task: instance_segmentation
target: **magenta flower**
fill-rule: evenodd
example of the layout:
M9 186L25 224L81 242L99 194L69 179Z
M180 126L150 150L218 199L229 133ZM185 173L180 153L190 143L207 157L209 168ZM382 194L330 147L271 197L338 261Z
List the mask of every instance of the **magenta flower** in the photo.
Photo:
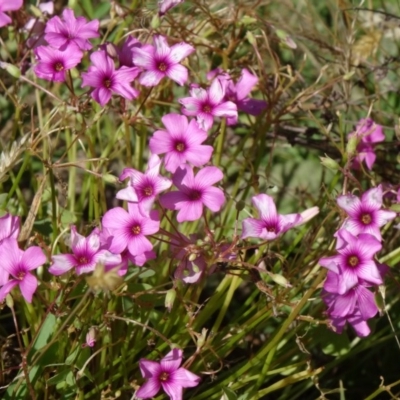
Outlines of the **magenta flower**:
M238 110L254 116L258 115L267 107L267 103L265 101L256 99L249 98L248 96L253 88L258 82L258 77L252 74L246 69L242 69L241 75L237 83L235 84L230 76L219 68L207 74L207 79L219 79L223 85L225 85L225 101L231 101L236 104ZM235 125L238 119L236 115L235 117L227 117L227 125Z
M22 295L28 303L31 303L33 295L37 288L37 278L30 272L33 270L44 264L46 261L46 257L40 247L36 246L31 247L24 251L19 249L17 240L14 238L9 238L4 241L0 247L0 258L2 261L1 266L12 278L1 287L0 292L0 302L2 302L15 286L19 285Z
M143 50L148 52L152 52L153 46L149 45L143 45L142 43L132 36L128 36L125 41L121 47L116 47L116 51L118 58L120 66L133 67L138 66L133 63L133 49L137 48L141 48Z
M130 178L130 182L126 188L119 191L116 196L119 199L140 204L139 205L139 209L143 214L148 215L155 200L157 195L161 192L170 188L173 183L169 179L159 176L159 173L161 162L160 158L156 155L152 155L149 161L147 170L144 174L136 170L128 168L125 168L119 178L121 182L127 178Z
M121 256L118 254L113 254L101 246L100 235L100 230L95 228L87 238L77 233L75 226L71 226L71 244L72 254L68 254L52 255L52 264L49 269L49 272L54 275L60 275L65 273L75 267L78 275L91 272L95 270L97 264L101 264L109 268L113 268L117 266L121 263Z
M64 51L69 45L73 44L82 50L90 50L92 46L88 39L99 37L99 20L94 20L89 22L83 17L75 17L73 10L67 8L62 12L63 20L56 16L52 18L47 22L45 30L45 39L51 46Z
M360 141L357 147L357 154L353 161L353 167L359 169L362 162L365 161L366 164L369 170L371 170L376 159L376 155L374 151L374 145L385 140L385 135L384 135L382 126L376 124L371 118L366 118L359 121L356 127L356 131L349 134L349 138L355 136L359 137Z
M128 202L128 212L120 207L116 207L106 212L102 219L102 224L104 228L108 230L111 236L111 240L109 248L113 253L122 253L126 248L132 256L137 256L142 255L147 252L151 252L153 247L151 243L145 236L155 234L159 229L160 223L157 211L151 211L148 216L144 216L140 211L138 204Z
M210 160L213 150L212 146L202 144L207 138L207 133L201 129L196 121L192 120L188 124L188 119L184 116L177 114L168 114L162 117L162 121L167 130L157 130L150 140L149 146L152 153L159 154L166 153L164 161L166 170L173 173L177 170L178 167L188 162L197 167L203 166Z
M177 217L177 222L194 221L200 218L203 212L203 205L214 212L218 212L221 208L225 200L225 198L222 190L212 186L223 178L223 174L221 170L216 167L205 167L198 172L195 177L191 167L186 166L178 168L174 175L173 180L174 184L180 191L173 191L165 194L160 197L160 201L164 208L175 210L179 210Z
M190 55L195 49L190 45L184 42L169 47L165 37L160 35L155 35L153 39L155 46L147 46L144 48L132 48L132 60L133 64L146 70L139 76L139 82L145 86L155 86L166 76L178 83L179 85L183 85L187 80L188 76L188 72L186 68L179 64L180 61Z
M139 362L140 369L143 377L149 380L141 386L136 393L136 397L140 399L145 399L155 397L161 388L162 388L172 400L182 400L182 396L183 388L194 387L198 385L200 381L200 377L194 374L188 370L179 366L181 365L183 353L181 349L174 348L158 363L158 362L145 359L141 359Z
M356 196L351 194L338 197L337 202L340 208L347 212L348 216L342 227L343 228L351 232L355 236L361 233L367 233L376 237L376 239L381 240L380 228L396 217L396 212L390 211L382 210L382 198L383 196L381 184L379 186L368 190L362 195L361 200Z
M250 218L243 219L242 232L242 239L250 237L260 238L266 240L273 240L293 227L302 223L302 216L299 214L293 214L281 215L277 213L276 207L273 198L265 194L260 194L253 197L252 200L253 204L258 210L260 215L260 219Z
M324 257L319 260L320 265L338 274L338 294L344 294L359 283L359 279L363 280L366 282L378 285L382 284L383 282L377 266L373 258L376 253L381 250L382 246L380 242L373 236L368 234L359 234L357 238L345 229L340 229L337 234L341 240L341 245L337 250L339 254L331 257Z
M214 117L218 117L237 118L237 105L230 101L224 101L225 93L225 86L219 79L215 79L207 90L197 87L192 87L190 90L191 97L179 99L179 103L183 106L182 113L188 116L196 116L201 127L207 131L212 127Z
M0 3L0 27L10 24L12 20L9 16L5 14L5 12L10 11L15 11L21 8L23 4L23 0L1 0Z
M185 0L160 0L158 1L159 5L159 15L164 15L168 10L177 5L183 2Z
M113 93L118 94L127 99L131 100L137 97L139 93L136 89L132 88L130 84L137 76L139 72L139 68L130 68L123 66L116 70L113 60L112 60L103 49L92 53L89 59L92 61L93 65L89 67L88 72L82 74L82 87L90 86L95 88L91 95L94 100L103 106L110 100Z
M38 77L46 80L60 82L65 81L65 72L68 70L73 68L82 61L83 53L75 46L69 46L65 51L61 51L48 46L38 46L34 51L39 63L34 67L34 71Z

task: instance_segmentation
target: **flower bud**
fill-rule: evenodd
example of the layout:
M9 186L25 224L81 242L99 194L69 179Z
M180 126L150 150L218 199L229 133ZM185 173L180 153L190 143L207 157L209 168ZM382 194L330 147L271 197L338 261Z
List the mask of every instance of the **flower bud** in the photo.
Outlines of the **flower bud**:
M0 68L4 69L12 76L17 79L19 79L21 75L21 73L20 69L16 66L12 64L4 62L0 62Z
M359 139L357 136L353 136L351 137L350 137L347 144L346 149L347 154L352 155L356 152L357 144L358 146Z
M13 308L14 306L14 302L12 296L9 294L7 294L6 299L6 304L9 308Z
M165 299L165 307L169 310L167 311L171 312L176 296L176 291L173 287L172 289L168 290Z
M338 163L336 161L329 157L320 157L321 164L325 167L332 171L337 171L340 167Z
M271 273L269 275L273 281L279 285L287 288L292 287L289 283L287 279L286 278L279 274L275 274Z

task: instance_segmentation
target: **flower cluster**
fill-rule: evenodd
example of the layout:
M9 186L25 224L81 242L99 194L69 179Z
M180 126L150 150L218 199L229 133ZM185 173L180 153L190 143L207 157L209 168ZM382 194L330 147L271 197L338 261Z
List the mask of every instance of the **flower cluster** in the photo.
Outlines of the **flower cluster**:
M382 284L387 267L377 262L375 257L382 247L381 227L396 217L396 213L382 209L382 187L378 186L367 191L360 198L352 194L339 196L337 200L338 206L348 214L345 221L335 235L337 239L336 247L337 255L321 258L318 263L329 270L323 289L322 296L328 307L327 313L337 333L341 333L347 321L352 325L359 336L366 336L370 334L370 329L366 321L375 316L378 311L373 294L368 288Z

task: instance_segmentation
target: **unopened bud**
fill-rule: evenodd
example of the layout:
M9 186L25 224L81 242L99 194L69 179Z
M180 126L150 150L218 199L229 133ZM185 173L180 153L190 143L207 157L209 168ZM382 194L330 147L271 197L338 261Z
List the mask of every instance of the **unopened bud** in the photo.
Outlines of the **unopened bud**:
M176 298L176 290L174 289L170 289L169 291L168 289L165 299L165 307L169 310L167 311L171 312L174 302Z
M336 161L329 157L320 157L320 160L322 165L330 170L335 171L337 171L340 167L338 163Z
M269 275L273 281L279 285L287 288L291 287L291 286L286 278L279 274L275 274L271 273Z
M0 62L0 68L4 69L12 76L17 79L19 79L21 75L21 73L20 69L16 66L12 64L4 62Z
M158 14L155 14L152 19L151 22L151 27L154 29L158 29L160 25L160 18Z
M203 328L201 334L197 336L197 348L199 349L203 347L206 341L206 338L208 330L205 328Z
M189 261L192 262L193 262L197 259L198 255L195 253L191 253L188 258Z
M358 146L359 139L358 137L354 135L355 136L350 137L347 144L346 149L347 154L352 155L356 152L357 144Z
M276 32L277 35L280 40L281 44L282 44L287 47L292 49L296 49L297 47L297 45L288 34L284 31L280 29L277 29Z
M118 178L115 176L111 174L103 174L102 177L105 182L111 184L115 184L119 182Z
M12 309L14 306L14 302L12 296L9 294L7 294L6 299L6 305L10 308Z
M92 347L95 345L97 333L97 328L95 327L91 327L86 335L86 344L88 347Z
M250 44L254 45L255 47L256 43L256 39L252 33L253 32L247 31L246 33L246 37Z

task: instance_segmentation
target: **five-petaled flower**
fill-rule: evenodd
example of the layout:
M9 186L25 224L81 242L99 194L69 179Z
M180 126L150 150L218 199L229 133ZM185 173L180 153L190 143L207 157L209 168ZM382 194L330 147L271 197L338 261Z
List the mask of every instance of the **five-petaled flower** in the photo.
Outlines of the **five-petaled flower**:
M380 231L380 227L381 227L396 217L396 213L394 211L382 210L383 196L381 184L378 187L372 188L364 193L361 198L351 194L339 196L337 200L339 207L346 211L348 215L342 227L355 235L362 233L367 233L375 236L378 240L382 239Z
M132 56L132 60L133 64L144 69L139 78L139 82L145 86L155 86L160 82L162 78L166 76L178 83L179 85L183 85L188 80L188 72L186 68L178 63L189 55L196 49L190 45L184 42L179 43L169 47L166 38L160 35L155 35L153 39L155 46L135 47L131 48Z
M0 302L4 300L7 295L15 286L19 286L23 297L31 304L33 295L37 288L38 283L36 277L30 272L42 265L46 262L46 257L41 248L37 246L33 246L24 251L19 248L17 240L11 237L11 238L4 240L0 248L1 268L5 270L7 274L11 275L11 279L4 283L0 290Z
M73 68L82 61L83 53L74 45L69 46L63 51L58 50L49 46L38 46L34 51L39 63L34 67L34 71L39 78L45 79L51 81L61 82L65 81L65 72Z
M160 201L163 207L173 210L179 210L177 217L177 222L194 221L200 218L203 212L203 206L205 206L214 212L218 212L221 208L225 200L225 198L222 190L212 186L223 178L223 174L221 170L216 167L211 166L202 168L194 177L193 169L188 166L184 166L177 169L173 177L173 183L180 190L166 193L160 197Z
M121 182L127 178L131 179L127 187L119 191L116 196L119 199L131 202L138 203L141 212L147 215L150 211L153 204L156 198L159 193L170 188L172 184L171 180L160 176L159 173L161 162L160 158L156 155L152 155L149 161L147 170L144 174L139 171L129 168L125 168L119 178Z
M188 370L179 366L181 365L183 353L181 349L175 348L170 351L159 363L157 362L145 359L141 359L139 362L140 369L143 377L148 379L138 390L136 393L136 397L140 399L145 399L155 397L161 388L162 388L172 400L181 400L182 396L183 388L196 387L200 381L200 377L194 374Z
M266 240L273 240L284 233L291 228L302 223L302 218L301 214L293 214L281 215L277 213L276 207L273 199L271 196L264 194L260 194L253 197L252 201L254 205L258 210L260 215L260 219L250 218L243 219L242 232L242 238L254 237Z
M203 129L208 130L212 127L214 117L218 117L237 118L237 105L231 101L224 101L226 83L221 81L220 79L214 79L210 87L206 90L197 86L192 86L190 93L191 97L188 97L179 99L179 103L183 106L182 113L188 116L196 116L199 123Z
M178 167L188 162L197 167L203 166L210 160L213 150L212 146L202 144L207 138L207 133L199 127L198 123L192 119L189 124L187 117L182 115L172 113L163 116L162 121L167 130L157 130L150 140L149 146L152 153L157 154L161 154L165 153L164 163L167 171L174 173Z
M139 73L139 69L135 67L129 67L123 66L116 70L113 59L107 55L106 51L102 50L91 53L90 60L92 61L93 65L89 67L88 72L82 74L82 87L90 86L95 88L91 95L102 107L110 100L113 93L119 94L120 95L128 100L132 100L138 96L139 92L130 86L130 83L136 78Z
M63 12L63 21L57 16L52 18L47 22L45 30L45 40L52 46L61 50L65 50L69 46L73 44L83 50L90 50L92 46L88 39L99 37L99 20L94 20L89 22L83 17L75 17L73 10L67 8Z
M101 264L109 268L117 267L121 262L121 256L118 254L113 254L101 246L100 233L99 229L95 228L88 237L84 237L77 232L75 226L71 226L71 244L72 254L61 254L52 256L52 264L48 271L54 275L60 275L65 273L75 267L77 275L94 271L97 264Z

